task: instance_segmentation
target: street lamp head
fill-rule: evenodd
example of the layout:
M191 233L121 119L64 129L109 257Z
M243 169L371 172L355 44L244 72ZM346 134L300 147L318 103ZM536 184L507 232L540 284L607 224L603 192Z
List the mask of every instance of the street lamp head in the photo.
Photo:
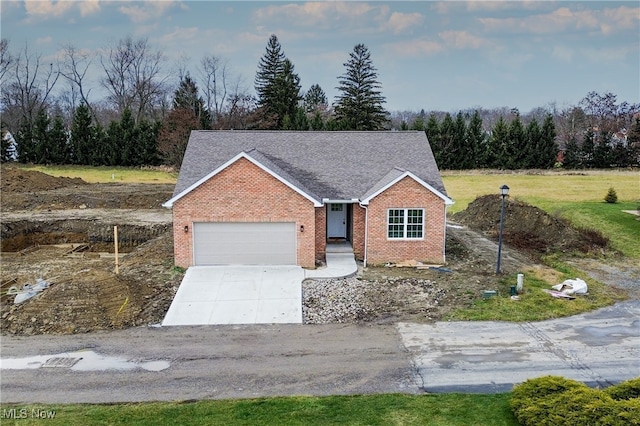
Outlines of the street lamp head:
M509 191L509 187L506 185L502 185L500 188L500 192L503 197L507 196Z

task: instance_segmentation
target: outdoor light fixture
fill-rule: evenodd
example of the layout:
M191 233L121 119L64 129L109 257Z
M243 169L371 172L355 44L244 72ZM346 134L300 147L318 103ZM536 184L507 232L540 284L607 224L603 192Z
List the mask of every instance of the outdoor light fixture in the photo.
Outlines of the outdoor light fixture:
M304 232L304 225L300 225L300 232Z
M508 194L510 188L506 185L502 185L500 188L500 192L502 199L501 205L500 228L499 233L498 252L497 265L496 270L496 274L501 274L501 260L502 242L504 223L504 218L505 198Z
M189 227L190 226L186 225L184 227L184 232L187 233L188 233L189 229Z

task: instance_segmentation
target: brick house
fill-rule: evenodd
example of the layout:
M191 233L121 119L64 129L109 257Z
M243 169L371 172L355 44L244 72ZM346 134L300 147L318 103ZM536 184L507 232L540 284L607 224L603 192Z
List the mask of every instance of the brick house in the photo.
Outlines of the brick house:
M323 260L328 243L349 242L356 258L370 264L415 260L442 264L445 260L446 208L454 202L448 197L430 147L424 132L378 131L374 132L218 131L192 131L173 195L163 206L173 210L175 264L181 266L224 264L296 264L306 268L314 268L317 261Z

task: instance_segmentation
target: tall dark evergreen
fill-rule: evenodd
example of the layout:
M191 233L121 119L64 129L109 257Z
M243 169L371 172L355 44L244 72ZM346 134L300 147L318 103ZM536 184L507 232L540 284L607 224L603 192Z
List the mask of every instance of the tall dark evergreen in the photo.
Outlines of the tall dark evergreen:
M565 148L563 155L563 167L569 169L577 169L583 167L582 158L582 153L576 137L572 135L567 142Z
M49 156L49 142L48 137L50 122L50 120L45 110L41 109L37 115L34 123L32 135L34 147L34 155L32 161L37 164L46 164Z
M377 80L377 70L374 66L368 48L363 44L357 44L349 55L350 59L344 64L346 70L344 74L338 78L339 82L338 91L340 92L336 99L334 110L338 121L343 122L346 128L354 130L379 130L384 128L388 121L387 113L383 107L385 100L380 91L381 85Z
M92 119L89 108L83 102L76 110L72 121L70 141L71 157L71 162L74 164L92 165L96 163L96 158L100 156L96 153L101 149L100 145L95 143Z
M501 115L493 128L488 142L487 151L487 167L500 169L507 168L507 162L506 158L508 152L507 147L509 144L509 126Z
M519 114L516 114L514 118L509 125L508 136L508 141L505 154L503 158L503 167L509 169L517 169L525 167L524 165L527 152L527 140L525 136L525 130Z
M529 169L534 168L546 168L546 166L541 158L539 151L541 144L541 130L537 119L533 117L525 129L525 137L526 139L525 150L521 167Z
M582 166L586 168L593 168L595 165L594 161L595 141L595 135L592 129L588 128L584 136L581 148L582 160Z
M281 73L277 74L271 89L272 97L268 105L269 109L274 112L278 123L278 128L282 128L282 123L286 116L290 122L294 122L298 110L298 106L301 99L300 92L300 79L294 71L294 64L288 59L284 59L283 68Z
M442 146L440 134L440 124L437 118L434 114L430 114L425 126L425 132L435 158L438 167L442 168L441 162L441 158Z
M270 129L276 129L282 124L283 116L279 117L273 107L275 101L276 91L275 87L277 78L284 72L284 65L286 58L276 34L272 34L268 41L265 54L261 57L258 64L258 68L254 82L254 87L257 94L257 104L260 110L260 115L262 116L260 127Z
M470 157L466 168L476 168L485 166L486 156L484 147L485 137L483 126L483 122L477 109L475 111L471 118L467 127L466 134L467 151L468 151Z
M538 161L535 167L544 168L550 168L554 166L557 160L559 149L556 139L556 132L552 114L546 114L541 130L540 138L536 149Z
M327 106L328 102L326 95L322 88L317 84L313 84L309 89L304 96L303 101L304 108L305 112L309 113L313 113Z
M37 157L33 135L32 126L26 118L23 118L20 123L15 139L16 139L16 150L18 161L22 163L30 163L35 162Z
M173 109L184 109L192 112L200 124L202 129L210 129L211 118L207 109L203 98L198 95L198 89L196 84L188 73L181 79L179 86L174 93Z
M454 125L454 154L451 158L450 163L451 168L459 170L464 169L469 169L472 158L472 154L469 150L469 147L466 139L467 133L467 128L464 116L462 112L458 112Z
M49 147L48 152L49 156L47 162L53 164L69 164L69 140L67 130L61 115L57 115L54 119L53 124L48 135L48 143Z
M447 113L440 124L439 129L439 150L434 155L438 166L443 169L453 169L453 160L457 154L455 123L450 113Z

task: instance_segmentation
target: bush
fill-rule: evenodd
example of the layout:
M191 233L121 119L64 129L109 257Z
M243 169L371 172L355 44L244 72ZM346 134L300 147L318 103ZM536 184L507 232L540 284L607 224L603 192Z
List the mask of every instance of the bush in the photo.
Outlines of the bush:
M518 421L523 425L640 425L640 399L637 395L640 378L628 381L604 390L592 389L577 381L555 376L547 376L528 380L514 388L510 404Z
M617 194L614 188L612 187L610 187L607 194L604 199L607 203L616 204L618 199Z
M638 377L609 387L604 390L607 394L611 396L615 400L626 400L634 398L640 398L640 377Z

